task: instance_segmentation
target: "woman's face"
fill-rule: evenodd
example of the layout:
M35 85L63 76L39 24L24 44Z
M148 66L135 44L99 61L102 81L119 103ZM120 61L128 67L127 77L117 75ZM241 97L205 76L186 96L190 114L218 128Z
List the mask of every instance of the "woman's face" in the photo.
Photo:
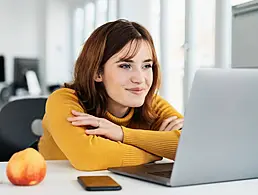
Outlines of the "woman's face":
M149 45L146 41L141 41L137 52L135 56L128 60L122 60L124 56L129 55L133 53L137 43L133 41L132 43L128 43L121 51L114 55L108 60L104 66L104 73L94 80L98 82L103 82L109 97L108 108L114 109L122 109L130 107L139 107L144 104L145 98L152 85L153 79L153 73L152 69L153 63L151 47Z

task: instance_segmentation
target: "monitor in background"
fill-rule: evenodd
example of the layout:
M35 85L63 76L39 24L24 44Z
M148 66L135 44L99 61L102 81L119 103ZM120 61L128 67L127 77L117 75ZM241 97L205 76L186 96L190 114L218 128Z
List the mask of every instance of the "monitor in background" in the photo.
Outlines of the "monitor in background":
M5 82L5 61L4 56L0 56L0 82Z
M18 89L20 89L28 91L28 94L33 95L40 95L41 92L39 82L40 84L39 73L39 60L34 58L14 58L14 72L13 91L13 95L20 95L16 93Z

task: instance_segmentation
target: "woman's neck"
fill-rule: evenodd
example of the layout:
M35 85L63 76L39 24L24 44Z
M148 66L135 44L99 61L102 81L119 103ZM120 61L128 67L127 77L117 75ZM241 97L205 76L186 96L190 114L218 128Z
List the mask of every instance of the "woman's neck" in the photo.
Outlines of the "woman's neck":
M108 105L107 109L109 113L116 117L121 118L122 118L128 114L130 110L130 108L128 107L123 106L118 104L114 102L111 102L111 100L108 104Z

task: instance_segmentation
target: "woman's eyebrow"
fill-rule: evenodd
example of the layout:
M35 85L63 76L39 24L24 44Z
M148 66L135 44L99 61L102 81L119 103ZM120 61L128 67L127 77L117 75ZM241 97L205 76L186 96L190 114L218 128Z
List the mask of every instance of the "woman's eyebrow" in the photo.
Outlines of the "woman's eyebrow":
M154 60L150 59L147 59L142 62L152 62Z
M118 59L120 60L116 61L116 63L123 62L128 62L133 63L134 61L130 59Z
M120 60L116 61L116 63L122 62L126 62L132 63L136 62L130 59L118 59ZM150 59L145 59L147 60L143 60L143 62L151 62L154 60Z

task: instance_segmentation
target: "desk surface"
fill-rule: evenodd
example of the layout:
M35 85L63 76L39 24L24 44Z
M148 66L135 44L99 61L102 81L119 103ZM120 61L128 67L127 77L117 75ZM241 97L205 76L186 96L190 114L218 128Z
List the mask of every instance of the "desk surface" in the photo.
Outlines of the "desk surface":
M195 195L207 195L224 194L245 195L250 194L257 195L258 189L258 179L237 181L233 182L228 182L213 184L200 185L174 188L162 186L126 177L114 174L107 171L87 172L78 171L71 167L68 161L47 161L47 174L44 180L39 184L34 186L26 187L15 186L10 183L7 178L5 173L6 165L7 163L4 162L0 163L0 194L6 194L10 195L17 194L22 195L33 194L37 195L68 194L83 194L87 193L98 194L126 194L130 195L135 194L141 194L145 195L152 194L158 195L157 194L185 195L188 194ZM80 175L108 175L115 179L123 188L121 191L103 192L88 192L83 189L78 183L76 178Z

